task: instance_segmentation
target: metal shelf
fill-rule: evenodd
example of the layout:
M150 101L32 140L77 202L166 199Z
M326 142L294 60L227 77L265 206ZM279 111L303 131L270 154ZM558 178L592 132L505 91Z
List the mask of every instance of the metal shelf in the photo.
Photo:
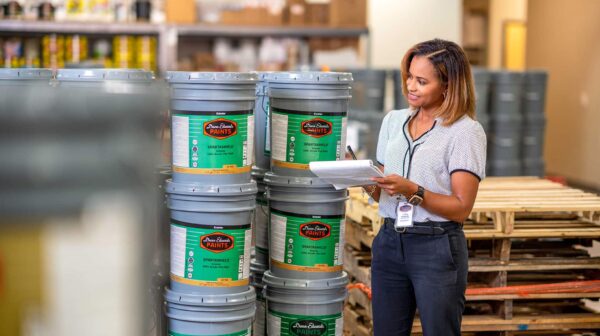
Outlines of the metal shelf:
M83 22L62 22L40 21L12 20L2 20L0 23L0 34L11 33L48 33L71 34L94 34L101 35L124 34L146 34L155 35L160 33L161 29L160 25L145 23L101 23L95 22L91 23Z
M263 36L284 37L356 37L368 34L368 28L342 28L320 27L299 27L277 26L267 26L263 27L251 26L235 26L213 25L175 25L170 27L177 31L177 35L182 36L204 36L211 37L215 36L238 37L259 37Z
M1 20L0 25L0 33L54 33L77 34L158 34L166 28L174 31L178 36L237 37L256 37L265 36L288 37L356 37L368 34L368 28L342 28L320 27L292 27L282 26L270 27L210 25L208 24L186 25L154 24L148 23L132 23L72 22L35 21L17 20Z
M279 26L258 27L254 26L234 26L202 24L188 25L141 23L64 22L13 20L0 20L0 35L17 34L46 34L50 33L65 34L114 35L120 34L129 35L158 35L158 64L160 72L175 68L177 60L178 37L260 37L264 36L277 37L352 37L369 36L368 28L297 27Z

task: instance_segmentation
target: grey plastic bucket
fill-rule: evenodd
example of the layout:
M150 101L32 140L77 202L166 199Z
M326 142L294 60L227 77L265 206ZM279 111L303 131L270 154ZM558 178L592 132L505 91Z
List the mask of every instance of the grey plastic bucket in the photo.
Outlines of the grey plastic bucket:
M347 112L350 98L350 85L352 81L351 73L299 72L273 73L268 80L268 89L270 102L271 152L271 170L278 175L314 177L309 168L309 163L313 161L343 160L345 152Z
M489 94L491 77L491 73L487 70L473 67L473 75L475 88L476 100L476 117L483 127L486 132L488 131L489 127L489 113L488 109L489 103Z
M250 173L254 158L254 119L255 87L259 76L255 73L197 72L174 72L168 72L167 79L171 88L172 146L173 180L177 182L197 182L209 184L230 184L245 183L250 180Z
M188 336L215 335L251 336L252 323L255 313L255 303L256 297L254 288L250 287L244 292L231 294L203 295L180 293L165 288L166 314L169 319L169 335L177 336L182 335Z
M253 231L255 242L255 257L257 261L263 264L268 264L268 254L269 256L268 247L268 229L269 213L268 200L266 196L266 185L264 181L264 173L253 169L252 174L253 179L257 182L258 193L256 199L256 208L253 219Z
M50 96L55 96L48 88L54 73L49 69L8 69L0 68L0 105L7 111L12 111L14 114L24 110L24 101L17 96L17 94L23 95L26 89L30 92L35 92L39 99L45 99L43 95ZM21 92L14 92L16 90ZM31 105L29 108L33 108Z
M494 121L500 118L504 115L508 115L521 116L521 95L523 88L523 72L518 72L503 71L499 72L491 72L492 78L490 89L490 116Z
M401 72L400 70L392 70L392 75L394 86L394 109L397 110L404 109L409 107L408 103L405 98L402 91L403 82Z
M154 76L152 72L139 69L58 69L56 76L56 85L72 88L95 88L99 86L104 86L110 92L137 93L141 93L145 86L152 84L154 80Z
M288 177L266 173L265 178L270 213L269 228L269 246L270 268L274 275L285 278L300 279L323 279L339 276L342 272L344 245L345 202L348 198L346 189L338 190L316 178Z
M252 260L250 266L250 285L254 287L256 292L256 312L253 324L253 335L258 336L266 336L266 301L263 294L263 287L264 289L263 278L264 272L268 270L268 264L261 263L256 260Z
M352 73L353 80L352 89L352 98L350 101L350 109L358 111L378 111L383 112L384 108L387 74L387 70L365 69L347 69L347 71Z
M347 294L346 288L348 281L348 275L344 273L334 278L318 280L298 280L276 277L268 270L263 277L263 282L265 286L265 295L267 302L267 323L268 335L272 336L283 335L342 335L343 319L342 315L344 302ZM305 333L312 325L311 332L320 331L315 333Z
M28 85L34 82L41 82L50 83L50 81L53 77L53 73L51 69L32 68L24 69L14 69L0 68L0 85Z
M522 163L520 159L514 160L489 160L487 163L487 168L488 174L486 175L493 176L518 176L522 175Z
M254 110L255 120L255 164L257 168L265 172L270 169L270 151L271 153L269 118L270 108L270 103L268 95L268 85L267 80L272 73L266 72L268 73L259 73L259 81L256 86L256 98Z
M523 84L524 93L522 99L522 109L525 120L531 119L536 120L544 118L546 90L548 75L546 71L540 70L528 71L524 73Z
M171 250L171 288L179 292L203 294L207 293L216 294L245 291L249 282L249 271L251 240L251 218L255 207L256 185L254 181L245 184L212 186L197 184L177 183L169 180L166 187L168 207L171 211L171 236L170 240Z

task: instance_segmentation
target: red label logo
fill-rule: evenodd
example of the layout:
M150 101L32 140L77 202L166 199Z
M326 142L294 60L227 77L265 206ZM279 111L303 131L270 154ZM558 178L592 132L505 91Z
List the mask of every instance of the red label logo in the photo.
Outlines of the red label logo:
M234 246L234 239L232 236L219 232L209 234L207 235L201 236L200 241L200 246L205 249L215 253L220 253L232 249Z
M320 118L316 118L314 119L308 120L301 123L301 131L302 133L313 137L318 138L328 135L332 133L332 123L328 121L324 120Z
M219 118L214 120L204 123L203 127L204 131L204 135L212 137L220 140L225 139L232 136L237 134L237 122L236 122L222 118Z
M329 237L331 232L331 229L330 225L319 222L308 222L310 223L305 223L300 226L300 235L313 240L318 240Z

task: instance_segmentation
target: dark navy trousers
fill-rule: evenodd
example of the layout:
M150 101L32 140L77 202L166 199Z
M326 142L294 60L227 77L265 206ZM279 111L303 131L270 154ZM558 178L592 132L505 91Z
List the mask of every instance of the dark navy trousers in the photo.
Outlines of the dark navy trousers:
M465 301L465 292L467 283L468 261L468 251L465 236L461 226L453 222L441 222L415 223L415 225L436 225L444 228L444 234L397 233L393 227L393 219L387 219L374 240L372 246L372 264L371 269L373 321L374 325L374 336L399 336L410 335L417 308L425 336L459 336Z

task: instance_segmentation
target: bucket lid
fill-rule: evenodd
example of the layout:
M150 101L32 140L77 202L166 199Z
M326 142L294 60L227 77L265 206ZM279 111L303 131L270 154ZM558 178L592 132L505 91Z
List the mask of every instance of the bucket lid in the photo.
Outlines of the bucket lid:
M263 275L263 283L268 287L277 288L296 289L319 290L328 290L342 288L346 287L348 283L348 276L346 272L343 272L341 276L333 278L312 280L307 280L283 278L274 276L270 271L265 271Z
M59 69L56 77L58 81L77 81L94 82L108 80L135 82L150 82L155 78L152 72L139 69Z
M166 78L169 83L214 83L237 84L253 84L257 82L259 77L257 73L235 72L195 72L173 71L168 71Z
M170 194L176 194L198 196L228 196L251 195L256 194L258 191L257 185L255 181L250 181L249 183L239 184L217 185L208 185L197 183L179 183L175 182L171 179L166 180L166 192Z
M523 80L523 72L513 71L495 71L497 72L492 72L493 83L498 84L521 84Z
M8 69L0 69L0 79L5 80L49 80L53 77L53 73L51 69L32 68L28 69Z
M238 293L220 294L193 294L178 292L165 288L165 292L164 296L166 301L172 303L199 306L225 306L240 305L254 302L256 299L255 289L250 286L247 291Z
M548 76L548 72L544 70L531 70L524 73L524 80L525 84L544 83L547 81Z
M275 73L267 74L265 80L272 83L295 83L318 84L348 84L353 82L352 74L347 72L277 72Z
M278 186L283 186L303 188L334 188L332 185L323 180L319 178L313 177L306 177L284 176L275 175L275 174L271 172L267 172L264 176L264 181L267 185Z

